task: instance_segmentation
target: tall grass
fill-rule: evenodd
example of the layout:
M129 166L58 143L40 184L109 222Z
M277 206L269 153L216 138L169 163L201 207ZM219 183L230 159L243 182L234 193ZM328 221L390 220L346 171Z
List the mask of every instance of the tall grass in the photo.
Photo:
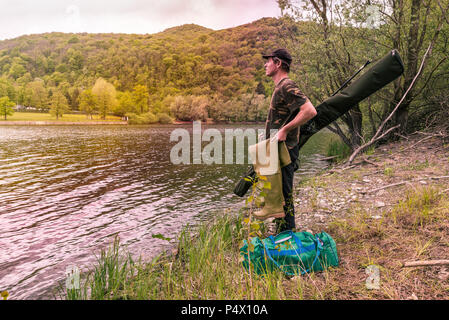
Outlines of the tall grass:
M178 247L176 255L161 254L149 262L135 261L120 248L119 241L115 241L111 248L102 251L93 270L85 273L80 290L66 290L64 298L76 300L83 299L224 299L284 299L292 296L290 291L302 293L302 282L295 282L293 286L286 286L285 281L290 282L281 271L273 271L263 276L259 276L253 273L251 282L250 275L242 266L239 251L243 241L247 236L242 214L237 217L224 215L216 219L215 223L205 223L194 229L187 227L180 234Z
M339 139L332 139L329 143L326 150L326 153L328 157L336 156L336 161L340 161L346 158L351 154L351 150L349 146Z

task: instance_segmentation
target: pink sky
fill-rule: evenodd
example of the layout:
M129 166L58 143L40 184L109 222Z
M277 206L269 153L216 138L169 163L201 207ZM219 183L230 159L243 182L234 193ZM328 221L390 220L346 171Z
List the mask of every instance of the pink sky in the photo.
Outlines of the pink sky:
M2 0L2 9L0 13L0 40L19 36L25 34L52 32L83 32L96 33L100 32L129 33L156 33L167 28L189 23L193 23L216 30L244 24L265 17L278 17L280 13L276 0L135 0L38 0Z

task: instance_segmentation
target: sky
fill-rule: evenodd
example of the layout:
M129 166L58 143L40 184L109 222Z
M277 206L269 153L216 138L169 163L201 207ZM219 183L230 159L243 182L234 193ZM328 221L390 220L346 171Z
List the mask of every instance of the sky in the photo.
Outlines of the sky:
M49 32L66 32L78 33L82 32L95 33L130 33L147 34L156 33L171 27L192 23L216 30L237 26L257 20L263 17L280 17L280 11L276 0L134 0L0 0L0 40L14 38L22 35Z

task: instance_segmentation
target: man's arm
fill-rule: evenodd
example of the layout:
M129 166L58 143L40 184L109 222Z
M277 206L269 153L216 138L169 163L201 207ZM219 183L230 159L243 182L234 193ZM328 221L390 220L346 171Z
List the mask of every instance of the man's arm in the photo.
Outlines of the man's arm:
M288 132L304 124L311 119L316 116L317 112L311 102L307 98L307 100L300 108L300 110L293 120L291 121L279 130L277 134L277 137L279 141L285 141L287 136Z

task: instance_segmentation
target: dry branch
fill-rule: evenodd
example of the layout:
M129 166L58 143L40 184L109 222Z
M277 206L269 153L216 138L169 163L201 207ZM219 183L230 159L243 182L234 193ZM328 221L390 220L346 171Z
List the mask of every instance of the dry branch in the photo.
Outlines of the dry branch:
M402 267L411 267L426 266L445 265L449 265L449 260L425 260L421 261L416 261L406 262L402 263Z
M326 161L334 159L338 157L337 155L333 156L332 156L321 158L318 160Z
M373 193L387 188L401 185L412 182L416 181L429 180L433 180L431 179L437 180L442 179L449 178L449 176L438 176L436 177L417 178L411 180L403 181L391 184L374 189L366 191L360 191L360 193L364 194L369 193Z

